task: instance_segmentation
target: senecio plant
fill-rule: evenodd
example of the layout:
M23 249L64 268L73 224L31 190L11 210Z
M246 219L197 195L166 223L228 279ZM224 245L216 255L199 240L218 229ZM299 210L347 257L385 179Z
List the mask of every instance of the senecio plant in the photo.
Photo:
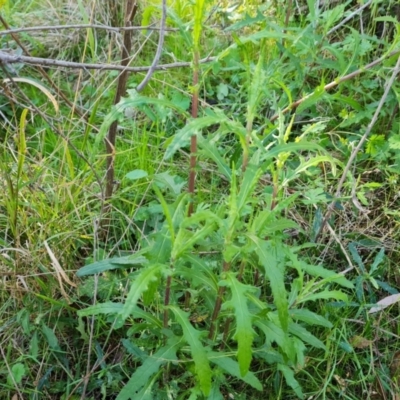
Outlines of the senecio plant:
M100 303L79 311L79 317L103 314L111 316L111 329L118 329L125 325L132 327L126 341L138 349L145 338L150 348L142 348L136 361L138 365L118 396L117 400L136 399L149 392L158 380L161 387L178 376L192 393L212 399L222 397L220 390L234 377L261 391L264 385L257 376L257 365L274 364L300 399L304 395L295 375L305 364L305 353L309 347L325 349L325 343L307 330L307 325L332 326L326 318L313 312L313 302L322 299L347 300L347 295L337 287L352 288L353 284L343 276L318 265L311 264L301 257L305 248L312 247L314 243L288 244L287 230L302 229L284 215L299 197L298 193L286 194L285 187L309 168L327 161L335 171L335 163L318 145L302 140L293 143L288 141L290 125L286 128L281 114L276 137L267 147L242 125L217 111L211 115L191 120L174 138L166 152L166 158L171 158L178 148L186 145L188 137L195 132L202 155L214 161L219 171L230 183L229 193L222 195L217 204L198 204L191 215L187 215L193 196L181 191L182 185L174 184L174 177L170 177L168 186L160 175L150 176L138 169L129 174L130 179L147 179L161 206L164 220L150 234L142 238L140 251L132 255L104 260L83 267L77 272L80 277L112 270L130 268L128 295L120 301ZM243 148L243 154L250 154L245 165L228 165L214 144L218 136L234 131ZM159 102L131 93L131 98L121 103L116 112L123 112L124 107ZM217 134L204 137L200 130L215 123L220 126ZM297 166L293 169L284 167L287 161L297 157ZM265 184L262 178L268 171L272 178L270 184ZM301 155L307 151L307 160ZM135 325L142 327L139 333Z
M129 256L107 259L82 267L78 272L79 277L107 273L111 270L128 270L128 292L126 297L93 305L79 311L79 317L105 315L112 330L129 327L122 343L134 357L131 377L124 384L116 400L149 398L159 390L174 383L182 386L180 393L190 394L190 398L222 399L224 393L240 381L240 388L248 386L262 392L265 380L259 372L268 368L281 375L299 398L304 397L298 377L306 363L306 352L315 349L325 349L324 341L310 333L307 326L318 325L322 338L333 325L327 318L314 312L314 302L325 299L347 301L347 295L340 288L350 289L354 285L343 276L313 263L305 256L305 249L313 247L314 243L297 243L290 239L288 231L302 229L286 215L299 198L299 193L286 190L291 182L316 166L329 165L331 173L335 173L336 162L321 146L307 141L307 131L296 141L289 141L293 120L287 123L281 113L267 143L252 128L268 79L264 67L264 61L261 56L256 66L248 64L247 113L244 122L228 118L221 110L215 109L200 117L189 116L176 105L165 100L146 98L133 90L108 115L99 134L100 139L111 123L124 116L124 109L134 107L142 109L155 104L180 112L189 121L172 139L165 153L165 159L172 159L179 149L186 148L190 139L195 137L198 156L213 162L227 188L218 193L218 200L213 204L197 203L193 192L184 192L173 176L163 174L149 175L146 171L136 170L129 173L127 178L146 180L159 201L162 217L151 233L141 238L139 251ZM218 142L232 133L237 138L241 154L234 162L221 151ZM199 30L201 26L202 1L196 1L196 21L193 35L194 60L199 60ZM318 123L308 129L319 130ZM198 96L198 88L194 88L194 97ZM195 61L195 74L200 73ZM190 170L192 180L194 168L192 164ZM215 132L207 131L212 126Z

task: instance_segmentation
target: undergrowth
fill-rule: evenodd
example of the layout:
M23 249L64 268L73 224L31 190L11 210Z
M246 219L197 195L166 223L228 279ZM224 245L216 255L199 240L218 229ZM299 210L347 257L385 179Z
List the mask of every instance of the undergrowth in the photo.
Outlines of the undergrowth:
M277 1L240 3L176 0L167 3L166 30L159 64L188 63L156 70L143 90L136 90L146 73L129 73L122 99L114 105L120 71L57 67L42 70L27 62L2 64L0 175L0 267L1 285L0 398L41 399L376 399L399 398L398 249L398 182L400 152L398 80L394 79L399 70L399 7L395 1L370 1L365 8L356 2ZM11 36L0 31L1 50L24 56L51 57L64 61L118 65L126 31L99 29L127 25L125 10L135 2L56 1L49 7L46 1L32 0L29 4L2 2L3 28L60 24L85 24L85 29L71 28L20 32ZM144 28L133 32L130 66L149 66L160 45L157 23L164 14L159 2L147 0L133 9L133 25ZM113 124L117 124L116 142L111 153L104 149ZM113 182L106 179L105 161L113 168ZM107 183L113 196L105 196Z

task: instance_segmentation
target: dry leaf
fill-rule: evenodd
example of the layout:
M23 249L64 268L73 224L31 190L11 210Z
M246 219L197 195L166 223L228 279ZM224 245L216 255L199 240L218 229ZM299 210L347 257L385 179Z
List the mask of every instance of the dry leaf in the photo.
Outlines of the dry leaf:
M393 305L394 304L400 300L400 294L396 294L388 296L377 302L377 306L373 307L369 310L369 314L378 312L384 309L389 306Z
M334 378L344 392L346 388L347 387L347 383L345 379L341 378L339 375L334 375Z
M52 262L52 264L56 272L57 278L59 282L60 286L60 290L62 294L69 304L71 302L67 294L64 289L63 284L63 280L70 285L74 287L76 287L76 283L75 285L68 277L65 273L54 254L50 248L47 243L47 241L44 241L44 244Z
M361 336L356 336L358 335L354 336L350 339L350 344L355 348L356 348L360 349L369 347L373 342L373 341L367 339Z

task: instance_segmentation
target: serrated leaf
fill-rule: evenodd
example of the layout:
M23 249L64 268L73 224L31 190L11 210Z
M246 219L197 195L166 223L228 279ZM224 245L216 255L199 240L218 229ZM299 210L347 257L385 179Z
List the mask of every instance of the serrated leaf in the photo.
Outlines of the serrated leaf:
M238 343L238 359L240 368L241 376L247 375L252 358L252 345L255 332L252 326L252 316L248 308L247 301L247 294L255 291L256 290L253 286L246 285L238 281L234 273L228 271L225 281L231 292L231 299L223 304L223 309L229 308L233 308L236 322L236 326L234 338Z
M106 302L104 303L99 303L85 308L77 311L78 316L80 317L93 315L106 314L116 314L122 311L123 307L123 303L110 302Z
M248 235L249 239L256 245L256 252L263 267L266 275L269 280L275 303L278 310L278 313L281 325L284 331L286 331L288 326L288 307L287 294L284 282L284 276L285 266L284 261L282 258L283 251L282 244L276 241L277 242L266 241L259 238L254 235Z
M363 262L359 254L355 243L354 242L350 242L348 246L350 252L352 256L354 261L357 263L361 270L361 271L365 273L365 267Z
M246 375L242 376L240 371L239 364L234 360L229 357L217 352L209 352L209 360L213 363L219 366L222 370L226 371L229 375L240 379L254 388L260 391L262 391L263 388L261 383L254 373L250 371L247 372Z
M325 85L326 84L322 83L318 86L317 86L314 92L306 96L297 109L297 112L300 113L305 110L305 109L310 107L316 103L322 98L325 93Z
M191 269L201 272L202 276L207 276L210 281L212 282L212 286L211 286L216 292L218 289L218 281L215 274L213 272L211 267L205 262L203 258L200 258L195 256L191 254L187 254L182 257L184 261L189 263L191 267Z
M326 154L328 152L323 147L317 144L309 142L303 140L299 142L290 142L278 145L273 147L266 152L263 156L263 160L269 160L278 156L282 153L289 153L303 151L309 151L313 150L321 152ZM270 163L268 162L261 168L266 171Z
M336 283L342 286L350 289L354 289L354 284L348 280L341 274L329 270L319 265L312 265L298 260L298 264L303 271L310 275L323 278L327 282L331 281Z
M146 268L141 271L132 284L122 310L118 313L121 317L122 321L125 321L128 316L130 316L136 306L137 302L144 291L145 292L147 290L150 282L157 279L160 273L169 269L164 264L157 264Z
M138 368L136 370L127 383L120 392L115 400L137 400L136 396L153 375L157 373L160 367L167 362L176 361L176 351L179 347L179 343L176 338L168 339L167 345L161 348L145 360L143 364Z
M209 115L204 117L194 119L187 123L184 128L180 129L175 135L172 141L166 150L165 155L166 160L170 159L175 153L179 149L188 145L190 138L194 135L198 135L201 130L206 127L213 125L218 124L228 119L222 115Z
M382 262L384 258L384 254L385 250L384 248L381 248L377 255L376 255L373 263L370 269L370 274L373 274L378 267L381 262Z
M85 316L105 314L106 315L119 314L122 310L124 306L123 303L109 302L99 303L95 305L77 311L78 316L82 317ZM162 328L162 322L153 314L145 311L138 307L134 307L131 314L133 318L145 319L150 324L155 327ZM122 323L119 320L118 323Z
M240 185L240 189L239 193L237 197L237 208L240 215L243 208L249 200L249 198L252 194L258 181L262 175L263 171L255 165L249 164L247 167Z
M324 162L328 162L331 164L332 170L332 174L335 175L336 173L336 166L332 157L328 156L317 156L301 162L294 172L293 176L291 178L295 178L299 175L304 171L305 171L312 166L318 165ZM281 186L285 186L289 181L289 179L284 179Z
M199 286L208 290L212 290L216 294L218 289L217 280L205 275L203 270L199 270L195 268L188 268L183 266L179 266L174 272L174 275L181 275L183 276L192 282L194 287L198 287Z
M129 98L122 98L120 102L112 108L110 112L106 116L100 128L99 133L96 135L95 144L96 149L104 140L112 123L121 118L124 114L125 109L129 109L151 104L170 108L179 112L185 116L188 116L187 112L172 102L166 100L154 98L149 98L141 95L134 90L128 90Z
M168 224L165 222L161 230L151 235L150 238L154 240L151 249L148 256L150 261L157 263L166 263L170 261L172 244L171 243L171 237L168 235L169 231Z
M128 268L135 265L143 265L149 262L143 255L140 254L130 255L131 256L111 258L104 260L98 261L80 268L76 274L79 277L101 273L105 271L123 268Z
M305 342L317 348L326 349L326 347L323 342L322 342L303 327L301 325L294 323L289 323L289 332L295 335Z
M195 213L191 216L184 219L176 236L171 254L171 257L175 260L177 259L200 241L209 235L215 230L216 222L219 222L219 218L215 214L208 210L204 210Z
M194 328L189 321L189 314L174 306L167 307L173 312L182 329L185 341L189 344L195 365L195 370L201 389L205 396L209 395L211 388L211 376L212 374L205 348L199 339L202 333Z
M223 157L219 154L217 146L209 141L210 140L205 139L200 135L198 135L198 143L201 153L205 156L211 159L215 162L219 170L229 181L231 177L232 172L228 165L225 161Z
M340 300L346 302L348 302L348 296L344 293L340 291L330 291L326 290L321 292L313 294L308 294L303 297L299 297L297 301L298 304L308 301L314 301L320 299L333 299Z
M327 319L307 309L303 308L304 309L294 309L289 311L290 315L293 319L297 319L301 321L305 322L311 325L316 325L323 326L329 328L333 326Z
M277 343L280 348L287 356L290 360L295 361L295 350L293 344L293 342L286 332L283 331L281 327L276 324L280 322L276 317L276 321L266 320L263 318L259 317L255 319L254 324L263 331L266 339L265 345L267 349L271 349L271 345L273 342ZM270 317L274 317L271 314Z
M278 364L278 368L282 373L284 377L287 384L293 389L297 396L301 399L305 398L304 397L301 386L297 380L295 379L293 370L291 369L287 366L283 364Z

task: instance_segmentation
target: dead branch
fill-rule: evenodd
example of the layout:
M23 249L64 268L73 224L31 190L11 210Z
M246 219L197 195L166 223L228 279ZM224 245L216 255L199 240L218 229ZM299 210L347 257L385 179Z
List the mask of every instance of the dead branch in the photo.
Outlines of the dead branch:
M132 72L140 73L141 72L147 72L152 66L130 67L121 65L103 64L99 64L81 63L44 58L34 57L30 57L19 55L13 55L0 50L0 63L6 64L23 63L31 65L39 65L49 67L60 67L78 69L83 69L87 70L91 69L98 70L112 70ZM157 65L155 69L158 70L164 70L182 67L190 67L192 62L176 62L174 63ZM199 61L201 63L205 63L213 61L217 58L209 56Z

